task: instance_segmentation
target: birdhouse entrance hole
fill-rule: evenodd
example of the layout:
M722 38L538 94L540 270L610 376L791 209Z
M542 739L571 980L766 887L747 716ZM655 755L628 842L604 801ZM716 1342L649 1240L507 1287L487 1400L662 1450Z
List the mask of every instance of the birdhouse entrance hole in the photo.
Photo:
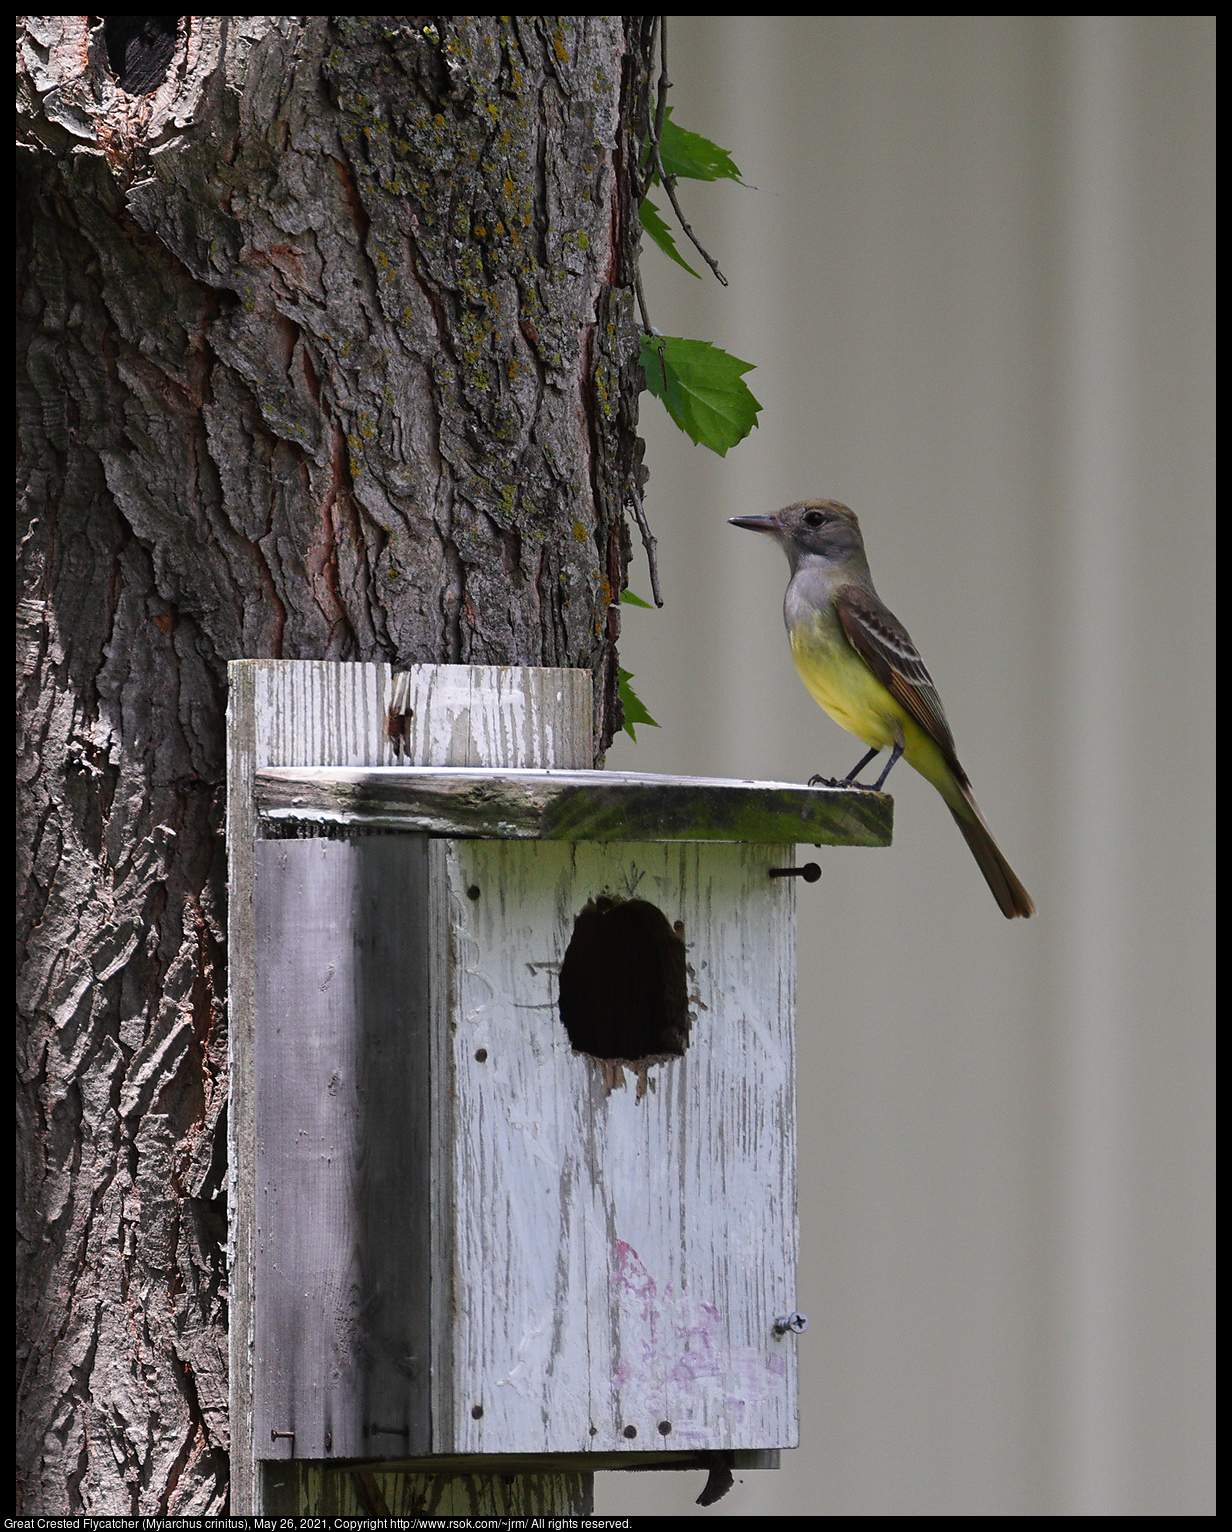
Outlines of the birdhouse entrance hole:
M573 933L560 970L560 1016L574 1050L595 1058L629 1063L682 1056L688 1044L689 1022L683 925L673 926L659 908L645 900L624 900L605 895L588 902L575 920Z

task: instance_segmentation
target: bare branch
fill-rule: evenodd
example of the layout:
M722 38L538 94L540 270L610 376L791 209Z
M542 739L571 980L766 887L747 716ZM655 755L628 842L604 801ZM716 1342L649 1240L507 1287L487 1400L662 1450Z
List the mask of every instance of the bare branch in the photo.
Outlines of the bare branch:
M655 167L682 229L724 287L729 285L717 262L700 242L684 215L676 194L676 178L667 174L663 165L660 146L666 115L667 91L672 87L667 66L667 37L666 16L660 16L659 23L660 72L654 128L651 146Z
M654 141L656 145L661 139L665 120L667 91L672 87L667 68L667 19L665 14L658 18L660 61L660 77L658 87L654 128Z
M628 491L647 557L653 598L657 607L662 608L664 603L660 590L657 563L657 541L650 531L639 492L631 482L628 486Z

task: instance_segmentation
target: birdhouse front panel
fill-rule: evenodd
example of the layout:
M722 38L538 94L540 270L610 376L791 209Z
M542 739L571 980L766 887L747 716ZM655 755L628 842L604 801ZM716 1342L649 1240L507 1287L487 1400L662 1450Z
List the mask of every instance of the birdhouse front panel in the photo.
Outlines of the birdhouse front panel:
M474 1453L689 1450L792 1446L797 1441L795 1347L775 1334L775 1319L795 1309L794 880L768 876L786 848L756 844L461 841L435 843L448 927L448 1021L442 1031L434 1161L441 1257L434 1300L433 1451Z

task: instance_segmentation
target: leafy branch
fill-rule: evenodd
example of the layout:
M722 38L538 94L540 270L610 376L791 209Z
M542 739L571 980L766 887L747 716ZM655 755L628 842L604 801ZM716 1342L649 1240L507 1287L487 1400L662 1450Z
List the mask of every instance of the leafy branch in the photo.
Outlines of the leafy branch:
M662 400L673 420L692 440L722 455L753 429L761 407L741 378L752 366L708 343L658 335L652 327L639 275L637 293L644 334L642 352L649 390ZM726 179L745 184L730 153L709 140L675 124L666 96L672 84L668 73L666 17L657 18L660 69L653 120L634 180L642 229L667 256L695 277L701 276L677 250L675 236L647 191L662 185L682 231L724 286L729 285L716 260L702 244L682 211L676 189L680 178L707 181Z
M754 366L705 341L660 335L652 326L639 271L635 285L642 325L641 356L648 391L661 400L674 422L694 443L704 445L722 456L754 429L761 407L742 378ZM667 257L700 280L700 274L677 249L675 234L647 192L662 186L680 229L723 286L729 285L715 258L704 247L683 212L676 189L679 179L710 181L725 179L745 184L729 152L709 140L675 124L666 96L672 84L668 73L666 16L655 19L660 66L654 114L640 160L632 178L642 229ZM655 606L662 607L656 548L637 487L630 485L629 496L647 557ZM633 724L655 724L629 684L630 673L620 670L618 679L627 732L635 739ZM626 591L623 599L639 606L647 604Z

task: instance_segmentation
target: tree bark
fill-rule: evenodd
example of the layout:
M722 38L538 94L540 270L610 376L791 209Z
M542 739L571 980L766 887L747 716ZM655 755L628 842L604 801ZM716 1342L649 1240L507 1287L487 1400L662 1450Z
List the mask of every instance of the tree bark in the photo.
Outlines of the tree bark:
M23 1513L212 1513L226 1508L227 1486L224 848L221 841L226 661L260 657L532 664L589 668L596 676L595 759L620 725L615 647L628 544L622 505L640 467L634 275L639 225L626 171L646 122L649 34L643 18L180 18L174 31L133 18L25 18L19 33L19 924L19 1503Z

